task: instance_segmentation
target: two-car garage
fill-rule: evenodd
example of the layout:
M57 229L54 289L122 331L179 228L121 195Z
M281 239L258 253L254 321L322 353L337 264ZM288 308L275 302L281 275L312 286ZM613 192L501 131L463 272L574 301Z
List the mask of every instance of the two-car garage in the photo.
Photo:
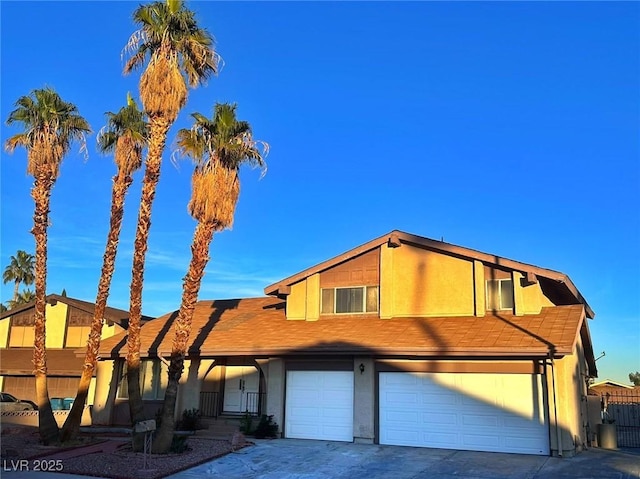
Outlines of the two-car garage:
M548 455L549 451L548 425L546 420L542 376L533 374L393 372L379 372L377 378L377 435L380 444L438 448ZM354 403L354 371L286 371L286 385L284 435L289 438L354 441L354 409L360 406ZM375 394L375 387L371 384L371 394Z
M415 373L383 372L379 375L379 444L414 446L451 449L547 455L549 451L548 429L545 419L541 376L526 374L454 373Z

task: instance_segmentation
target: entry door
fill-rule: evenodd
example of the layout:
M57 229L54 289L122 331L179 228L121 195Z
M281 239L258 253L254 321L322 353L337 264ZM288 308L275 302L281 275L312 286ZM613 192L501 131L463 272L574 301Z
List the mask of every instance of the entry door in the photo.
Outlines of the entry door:
M226 366L225 385L223 411L241 413L247 411L251 413L258 413L259 372L255 366Z

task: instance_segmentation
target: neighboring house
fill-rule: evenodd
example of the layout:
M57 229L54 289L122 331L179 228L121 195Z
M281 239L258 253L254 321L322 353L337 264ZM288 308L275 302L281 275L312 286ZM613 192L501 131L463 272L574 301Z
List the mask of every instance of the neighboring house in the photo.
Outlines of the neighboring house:
M557 272L398 231L394 231L264 288L268 297L197 302L176 414L198 407L205 415L255 413L271 414L285 437L516 453L571 455L588 443L587 382L597 374L587 320L595 315L568 276ZM124 334L102 342L93 423L112 424L129 422L123 366L127 348ZM177 312L172 312L142 326L143 392L149 418L160 408Z
M84 353L92 319L95 304L55 294L51 294L46 297L46 337L49 398L64 398L75 397L84 361ZM33 374L34 317L35 300L0 314L0 389L21 399L35 401L35 380ZM105 321L102 332L103 339L126 330L129 312L107 307L105 311ZM88 399L89 404L93 403L94 379L91 386Z
M596 382L589 386L589 395L606 395L607 393L612 394L620 395L631 394L635 390L640 392L640 386L629 385L621 383L608 379L602 381Z

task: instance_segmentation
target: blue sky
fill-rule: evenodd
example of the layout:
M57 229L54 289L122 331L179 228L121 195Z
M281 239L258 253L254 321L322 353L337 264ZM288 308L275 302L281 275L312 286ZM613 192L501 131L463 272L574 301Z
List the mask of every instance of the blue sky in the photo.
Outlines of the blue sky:
M262 180L257 170L243 169L241 194L233 229L216 235L200 297L204 299L259 296L267 285L395 229L568 273L597 314L590 324L596 355L607 352L598 362L601 377L627 382L627 374L640 368L640 2L189 2L201 25L214 34L225 67L207 86L190 92L189 101L168 137L171 148L178 128L189 126L189 114L196 111L210 115L215 101L238 102L238 117L251 122L255 137L269 142L268 171ZM104 111L118 111L130 90L137 97L138 73L123 77L121 52L136 27L130 17L138 2L1 2L1 93L2 141L19 130L3 125L17 98L45 85L54 87L66 101L74 102L96 133L104 124ZM52 197L49 235L48 292L94 301L108 225L113 160L95 152L95 133L88 137L88 161L75 150L66 158ZM154 207L143 300L143 313L156 316L178 308L195 223L186 212L192 166L184 160L174 167L167 151ZM0 263L3 269L18 249L33 251L31 185L24 150L11 155L2 152ZM133 240L140 190L140 174L130 191L109 305L127 310ZM12 296L11 284L1 288L2 303Z

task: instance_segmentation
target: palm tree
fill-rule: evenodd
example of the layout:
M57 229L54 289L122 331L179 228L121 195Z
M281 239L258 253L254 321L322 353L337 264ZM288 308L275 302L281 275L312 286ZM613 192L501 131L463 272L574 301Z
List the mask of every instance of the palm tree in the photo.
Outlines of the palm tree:
M181 154L192 158L196 162L192 179L192 197L187 209L197 222L191 249L192 257L188 271L184 279L182 300L174 328L174 336L170 363L168 371L168 381L163 404L161 425L154 440L154 452L164 453L169 451L175 427L174 418L178 386L183 370L193 314L205 268L209 260L209 248L215 232L231 227L239 194L238 170L243 163L264 167L264 158L268 151L268 144L253 139L249 122L236 120L236 104L215 104L214 116L211 120L198 113L192 115L196 122L191 129L181 129L178 134L178 147Z
M30 285L33 284L34 278L34 256L22 250L18 250L15 256L10 256L10 263L3 272L3 283L6 284L10 282L14 282L14 288L13 301L18 301L19 289L20 284Z
M9 309L13 309L17 306L31 302L35 299L35 292L29 289L25 289L20 293L18 294L17 298L9 301L8 302Z
M198 27L194 13L185 7L181 0L167 0L139 6L134 12L133 20L142 27L131 36L126 48L133 53L124 68L125 75L146 63L146 68L139 82L140 97L149 120L149 140L134 247L131 285L130 290L130 312L127 345L128 350L126 359L129 405L133 424L145 419L140 391L140 331L144 269L151 217L151 210L160 173L160 167L168 130L187 101L187 85L194 88L218 71L218 57L213 48L213 37L205 30ZM136 437L134 445L135 450L142 448L142 438Z
M93 318L87 344L84 363L76 397L62 429L61 440L65 442L76 437L79 431L83 411L91 381L96 365L100 343L104 315L112 278L115 268L115 261L124 212L125 196L133 180L132 175L142 167L142 152L146 146L148 133L144 115L138 108L132 97L127 95L127 105L115 113L107 112L107 124L98 135L98 149L103 153L113 153L118 172L113 179L110 227L107 238Z
M34 184L31 193L35 204L33 233L35 240L35 263L34 368L36 394L39 410L39 431L42 442L48 444L58 439L58 427L52 412L47 385L47 374L45 341L46 337L45 312L46 307L47 251L47 230L49 222L49 207L52 188L58 176L61 163L74 141L81 141L81 151L86 151L84 140L85 134L91 131L89 124L78 112L77 107L71 103L65 102L52 88L34 89L28 96L21 96L16 103L16 109L9 114L7 124L21 123L24 131L13 136L6 141L5 148L12 153L16 147L24 147L27 152L27 173L34 177Z

